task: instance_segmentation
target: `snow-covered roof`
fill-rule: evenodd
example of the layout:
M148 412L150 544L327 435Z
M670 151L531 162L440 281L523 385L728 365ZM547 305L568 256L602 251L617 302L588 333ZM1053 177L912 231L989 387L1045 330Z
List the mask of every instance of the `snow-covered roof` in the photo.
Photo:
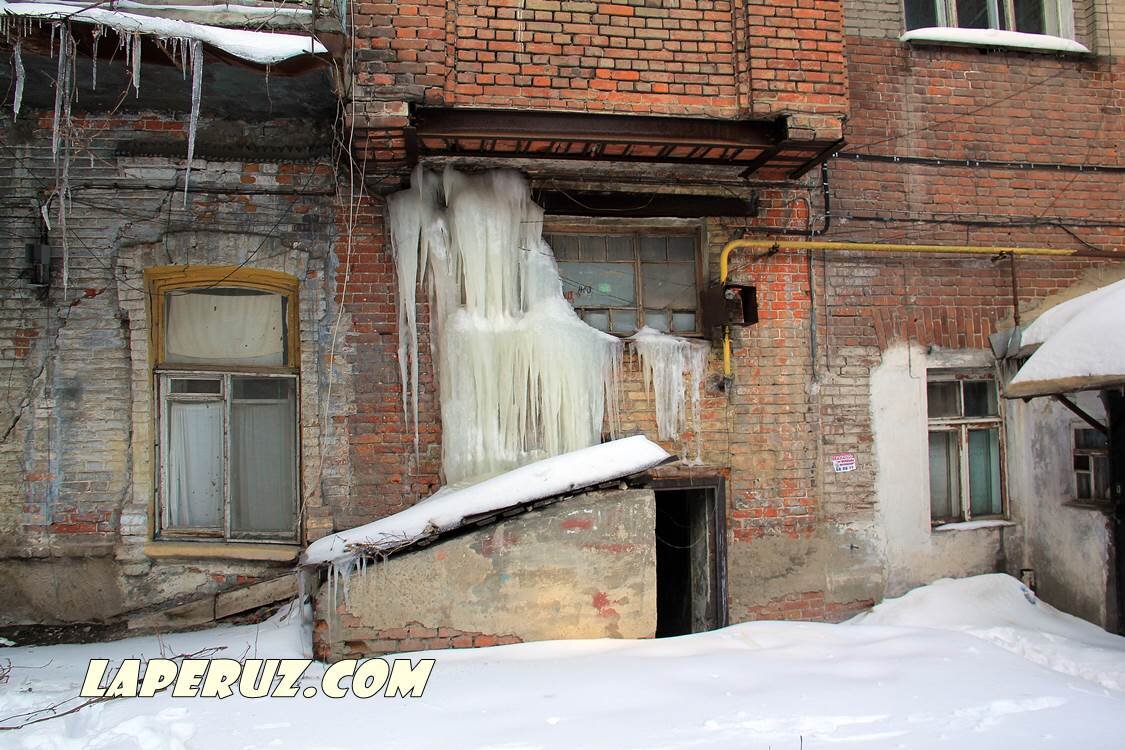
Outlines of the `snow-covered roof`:
M1044 313L1023 332L1023 346L1040 345L1004 390L1008 398L1022 398L1104 388L1125 384L1125 281L1120 281L1060 304Z
M661 447L642 436L633 436L544 459L462 488L447 487L404 511L368 524L322 538L309 546L302 557L302 565L318 565L338 562L354 556L359 549L368 552L395 550L425 537L459 528L469 518L576 491L644 471L668 460L671 456Z
M927 27L908 31L900 37L900 41L1012 48L1022 50L1048 52L1089 53L1089 49L1077 41L1056 36L991 29L978 29L947 27Z
M8 2L0 0L0 14L54 21L69 21L96 24L127 33L145 34L162 38L173 38L197 40L245 60L260 64L273 64L302 55L327 53L327 49L311 36L274 33L225 28L165 18L138 15L100 7L86 7L78 9L72 6L49 3Z

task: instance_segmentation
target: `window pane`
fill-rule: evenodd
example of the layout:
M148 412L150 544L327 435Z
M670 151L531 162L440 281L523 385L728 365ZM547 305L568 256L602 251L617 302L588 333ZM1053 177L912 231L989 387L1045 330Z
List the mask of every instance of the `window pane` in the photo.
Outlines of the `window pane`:
M695 243L693 238L689 236L673 236L668 238L668 260L675 262L684 262L695 263Z
M579 238L580 248L580 256L582 261L606 261L606 241L604 236L596 235L584 235Z
M640 239L640 255L642 261L653 261L660 262L667 260L666 251L666 238L659 236L642 236Z
M295 518L295 411L294 382L290 379L234 378L235 399L231 407L231 534L266 532L293 534L296 527ZM238 400L239 392L250 395L249 400Z
M637 330L636 319L636 312L633 310L610 310L610 332L614 333L631 334Z
M1108 450L1108 440L1105 434L1097 430L1091 429L1081 428L1074 431L1076 448L1086 450Z
M664 310L646 310L645 317L645 325L662 332L669 332L671 329L668 312Z
M945 0L905 0L905 17L907 30L922 28L935 27L939 25L936 3Z
M197 402L182 402L168 401L167 419L166 480L164 527L170 529L182 528L197 529L223 529L223 403L219 401Z
M1077 495L1078 499L1093 499L1091 492L1091 486L1090 475L1087 473L1076 473Z
M552 249L557 260L578 260L578 238L572 235L555 235L545 235L545 239Z
M998 415L997 396L993 381L964 381L963 385L964 391L964 416L969 417L989 417Z
M953 518L959 515L960 501L960 478L959 435L954 432L935 432L929 432L930 499L931 505L931 519L940 520Z
M1015 20L1015 30L1020 32L1042 34L1046 33L1044 10L1044 0L1013 0Z
M1090 469L1090 456L1086 455L1074 455L1074 470L1089 471Z
M607 260L612 261L630 261L634 260L634 250L632 237L628 236L610 236L606 238L607 244Z
M928 382L927 387L928 417L932 419L937 418L959 417L960 413L958 399L960 388L960 383L956 381L943 381L939 382Z
M602 310L587 309L582 311L583 320L589 325L600 330L609 332L609 318L608 311Z
M957 25L962 28L972 28L985 29L990 28L989 24L988 11L989 0L956 0L957 18Z
M642 265L642 293L645 307L656 309L671 308L684 309L695 309L697 302L694 265L679 263L655 264L647 263Z
M1110 500L1109 482L1110 470L1110 465L1108 456L1098 456L1093 458L1093 464L1094 468L1093 475L1093 497L1100 500Z
M585 263L563 262L558 264L564 294L574 307L597 307L626 306L634 304L635 297L634 266L617 263Z
M968 435L969 451L970 505L972 515L997 515L1002 513L1000 484L999 433L998 428L985 430L970 430Z
M672 328L673 332L692 332L697 330L696 325L696 315L693 313L674 313L672 317Z
M174 394L221 394L221 381L217 379L177 379L170 381L170 392Z
M179 363L285 365L285 330L284 315L285 303L283 295L232 288L217 288L198 291L177 291L167 293L165 349L165 361Z

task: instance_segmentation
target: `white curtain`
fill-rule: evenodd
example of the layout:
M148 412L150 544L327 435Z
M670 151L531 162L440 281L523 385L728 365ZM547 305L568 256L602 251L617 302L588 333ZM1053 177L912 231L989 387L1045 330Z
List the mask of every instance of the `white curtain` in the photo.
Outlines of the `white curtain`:
M294 407L291 391L288 400L236 401L232 404L231 462L232 486L231 531L236 534L240 532L292 532L295 528L295 497L294 474L295 456L294 433Z
M170 402L168 418L167 501L165 524L166 528L223 529L223 477L222 402Z
M278 294L171 293L169 297L165 343L165 358L167 362L213 364L284 365L283 296Z

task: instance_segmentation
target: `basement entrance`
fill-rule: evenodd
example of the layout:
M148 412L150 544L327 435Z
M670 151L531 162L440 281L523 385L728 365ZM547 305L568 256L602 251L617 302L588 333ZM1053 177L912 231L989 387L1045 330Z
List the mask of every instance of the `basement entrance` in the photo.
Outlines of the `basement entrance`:
M722 508L715 499L722 496L719 486L659 486L654 482L656 505L657 637L667 637L711 630L726 624L725 590L722 561L723 533Z

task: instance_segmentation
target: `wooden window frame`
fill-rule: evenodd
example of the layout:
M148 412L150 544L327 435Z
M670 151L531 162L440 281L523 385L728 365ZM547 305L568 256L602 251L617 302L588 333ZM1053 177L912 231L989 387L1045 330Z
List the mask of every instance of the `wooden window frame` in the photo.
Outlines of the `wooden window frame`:
M293 545L301 542L303 527L300 508L302 465L301 438L298 279L282 272L238 266L167 266L145 269L145 283L151 337L149 357L154 403L153 417L155 490L151 510L153 540L208 543ZM239 377L282 378L292 381L294 404L293 420L294 438L293 475L295 522L291 533L264 533L247 536L231 532L230 454L230 414L233 401L233 378ZM285 364L277 366L249 365L229 365L164 362L167 322L167 297L169 293L205 290L210 288L239 288L282 295L285 302ZM223 403L223 452L224 504L222 529L165 529L166 487L167 403L174 401L219 401ZM220 394L172 394L164 388L173 381L192 378L206 379L219 378L222 383Z
M631 264L634 271L635 319L636 331L645 325L643 266L646 262L641 260L640 247L642 238L647 236L676 237L690 237L694 247L694 268L696 299L692 311L695 316L695 328L690 331L667 331L671 335L686 337L702 337L702 326L698 294L704 285L703 266L703 237L699 226L669 226L628 224L621 226L609 226L602 224L587 225L547 220L544 225L543 236L556 235L629 236L633 244L633 261L604 261L610 263ZM592 309L605 310L628 310L633 308L624 306L617 307L601 306ZM625 333L605 331L611 335L626 338L636 332ZM584 320L582 308L572 305L572 309ZM583 262L561 259L556 256L556 263ZM666 265L674 261L664 261ZM652 264L660 261L647 261Z
M989 27L998 30L1015 31L1015 9L1014 0L984 0L988 3ZM1062 16L1066 9L1058 0L1039 0L1043 8L1044 28L1042 36L1063 36L1063 29L1067 26ZM963 28L958 21L956 0L926 0L936 8L937 26L948 28ZM1001 27L999 11L1002 6L1008 23ZM905 6L907 0L903 0L904 22L906 17ZM1073 8L1069 11L1073 14Z
M927 375L927 383L954 382L989 382L995 390L998 413L993 417L930 417L928 402L926 407L927 437L934 432L957 433L959 450L959 507L957 515L944 518L933 518L931 504L931 526L980 520L1007 520L1010 515L1008 499L1006 468L1006 447L1003 400L1000 396L995 376L990 370L931 370ZM1001 513L974 515L971 509L969 439L969 431L997 429ZM958 412L964 414L964 391L963 386L958 389Z
M1083 473L1089 473L1091 492L1096 485L1095 479L1096 475L1094 457L1101 457L1106 458L1108 468L1109 451L1108 447L1100 449L1082 448L1078 447L1077 433L1081 430L1096 431L1084 423L1075 423L1070 425L1071 457L1072 457L1071 472L1072 488L1073 492L1070 504L1081 507L1091 507L1106 510L1111 509L1113 503L1110 499L1091 497L1081 497L1078 488L1078 474ZM1073 466L1073 459L1079 456L1090 456L1090 470L1080 470Z

